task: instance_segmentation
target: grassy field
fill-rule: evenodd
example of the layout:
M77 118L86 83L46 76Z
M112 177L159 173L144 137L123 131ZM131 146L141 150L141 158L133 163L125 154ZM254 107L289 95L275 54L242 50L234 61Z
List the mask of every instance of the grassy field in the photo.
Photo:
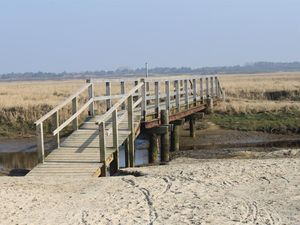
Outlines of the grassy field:
M225 75L220 77L221 83L226 92L227 100L216 108L216 114L207 118L228 129L255 130L261 130L269 132L277 131L284 132L285 130L291 132L298 132L300 108L300 72L298 73L282 73L270 74L248 75ZM85 84L85 80L68 80L64 81L6 82L0 82L0 136L29 136L34 134L35 127L33 123L44 114L67 97L76 91L80 87ZM97 85L95 89L96 93L103 94L105 90L104 86ZM60 113L62 120L66 115L70 114L71 106ZM119 87L112 86L113 93L119 92ZM79 101L81 105L85 100L86 96L84 94Z

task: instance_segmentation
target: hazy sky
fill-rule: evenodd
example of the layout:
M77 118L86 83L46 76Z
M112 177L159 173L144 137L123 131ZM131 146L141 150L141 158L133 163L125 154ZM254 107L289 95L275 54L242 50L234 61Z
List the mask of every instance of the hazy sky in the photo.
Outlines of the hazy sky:
M147 60L150 67L163 66L189 66L194 67L241 64L258 61L300 61L300 0L294 0L125 0L0 0L0 73L14 72L39 71L59 72L63 71L106 70L122 67L134 68L142 67Z

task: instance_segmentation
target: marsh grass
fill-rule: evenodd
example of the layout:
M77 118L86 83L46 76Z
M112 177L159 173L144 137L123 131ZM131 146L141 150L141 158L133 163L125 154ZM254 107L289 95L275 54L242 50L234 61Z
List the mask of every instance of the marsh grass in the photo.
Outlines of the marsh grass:
M272 115L285 115L299 117L300 107L300 73L277 73L275 74L243 75L228 75L220 76L221 83L226 92L227 100L215 109L221 115L237 116L235 118L244 121L251 120L254 114L264 115L262 118L270 124L272 120L266 119ZM27 82L23 81L13 82L0 82L0 136L6 136L10 137L17 136L29 136L35 134L35 129L34 122L68 97L85 84L85 80L67 80L65 81L35 81ZM65 121L71 114L71 104L60 111L60 122ZM95 95L105 95L105 83L95 84ZM105 102L99 102L94 105L98 113L105 111ZM116 83L112 83L112 94L120 94L120 85ZM225 127L229 127L230 121L228 117L221 118L213 118L219 121L223 121ZM88 97L85 92L79 99L79 107L83 105ZM46 132L51 132L51 121L49 120L44 123ZM135 85L133 83L125 87L127 91ZM265 126L258 130L272 131ZM87 113L85 111L79 120L82 121ZM233 128L238 130L237 126L231 126ZM275 119L281 120L279 116ZM241 130L243 126L239 125ZM290 129L295 131L298 129Z

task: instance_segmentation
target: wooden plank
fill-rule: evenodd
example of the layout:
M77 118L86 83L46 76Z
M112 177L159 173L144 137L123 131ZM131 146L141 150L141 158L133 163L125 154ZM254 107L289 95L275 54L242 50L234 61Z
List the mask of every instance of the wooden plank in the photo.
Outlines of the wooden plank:
M209 79L210 78L206 77L206 98L210 97L209 96Z
M105 126L104 122L101 122L99 125L99 139L100 155L100 162L104 163L105 162L106 148L106 139L105 130Z
M54 130L59 127L59 111L57 111L57 112L53 114L52 118L53 130ZM55 145L58 149L60 146L60 133L58 132L55 136Z
M214 95L214 77L210 77L210 92L211 94L210 95L212 99Z
M192 80L193 86L193 98L194 106L196 106L197 102L197 82L196 81L198 80L194 79Z
M116 157L116 161L117 171L119 168L119 144L118 127L118 121L117 110L115 110L112 115L113 124L112 126L113 132L112 136L113 134L113 147L117 149Z
M203 90L204 92L203 85L203 78L200 78L200 98L202 101L204 97Z
M146 95L147 91L147 86L148 82L147 84L143 78L141 81L145 84L142 87L142 94L141 92L142 96L141 109L141 115L143 120L145 120L146 116L147 106L146 96L147 97ZM134 104L133 108L137 107Z

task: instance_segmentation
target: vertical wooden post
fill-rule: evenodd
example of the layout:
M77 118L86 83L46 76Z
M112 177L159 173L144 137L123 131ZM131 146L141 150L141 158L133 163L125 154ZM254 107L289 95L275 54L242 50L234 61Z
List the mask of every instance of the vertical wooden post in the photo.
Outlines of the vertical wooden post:
M161 161L164 162L169 162L169 156L170 144L169 129L167 129L166 133L162 134L161 137ZM161 110L161 124L164 125L169 125L169 114L167 110Z
M52 121L53 127L52 131L53 131L57 128L59 127L59 111L57 111L53 114ZM58 149L60 146L60 133L58 132L55 136L55 144Z
M120 91L121 95L123 95L125 94L125 83L126 82L122 81L120 83L121 93ZM125 110L125 103L126 102L122 103L121 109L124 110Z
M166 101L166 110L170 110L170 81L168 80L166 81L165 82L165 87L166 99L165 103Z
M101 172L101 176L107 176L107 172L106 157L106 141L105 126L105 122L101 122L99 125L99 138L100 156L100 162L103 163L102 171Z
M129 139L129 157L130 167L134 167L135 153L134 141L135 137L134 128L133 108L133 97L132 95L128 97L128 128L130 132Z
M146 117L147 105L147 99L146 101L147 94L146 96L147 89L147 85L144 79L141 79L141 83L142 82L145 84L142 87L142 91L141 89L142 95L142 99L141 110L142 108L141 112L142 120L145 121L146 121Z
M76 97L72 99L72 115L73 115L77 112L78 108L78 101L77 97ZM73 130L77 130L78 128L78 117L77 117L73 120L72 124L73 122Z
M127 169L130 165L129 156L129 138L127 138L124 142L124 146L125 160L125 166Z
M43 128L43 124L41 121L41 123L36 125L37 142L37 148L38 162L40 163L44 163L44 139Z
M205 103L203 101L204 97L203 90L204 92L203 85L203 78L200 78L200 95L201 103Z
M196 134L195 133L195 118L192 116L190 116L189 119L189 123L190 137L191 137L195 138Z
M158 141L158 137L155 133L151 133L150 135L150 139L149 154L149 163L157 163L158 161L158 152L159 146Z
M176 88L175 86L176 89L176 111L179 112L180 112L180 93L179 80L176 80L175 83Z
M116 155L115 153L116 161L116 166L117 168L115 169L119 170L119 144L118 127L118 123L117 108L114 112L113 110L112 117L112 122L113 138L113 147L116 148Z
M107 111L111 108L112 104L110 96L111 96L111 82L106 82L106 96L107 96L110 98L106 100L106 105Z
M94 86L91 79L86 80L86 82L91 84L90 85L88 88L88 99L90 99L94 98ZM94 101L90 104L89 109L89 113L88 111L89 116L94 116Z
M159 81L155 81L155 117L157 118L159 117L160 107L160 83Z
M210 97L209 96L209 79L210 78L206 77L206 98Z
M185 108L188 109L189 107L189 100L188 85L188 80L184 80L184 85L185 99Z
M219 97L219 88L218 81L218 77L215 77L215 96L218 97Z
M139 97L138 96L134 96L133 99L134 102L138 100ZM137 86L139 82L137 79L135 82L134 80L134 86ZM136 90L135 93L135 95L138 95L138 92L140 91Z
M211 87L211 91L210 89L211 95L210 95L212 99L214 96L214 77L210 77L210 81L211 85L210 83Z
M197 84L196 79L191 80L193 81L193 96L194 106L198 105L197 104Z
M179 151L179 140L180 130L180 126L175 124L173 124L173 129L171 133L171 151L175 152L178 151Z
M210 114L214 112L213 98L209 97L210 98L207 98L206 113Z

